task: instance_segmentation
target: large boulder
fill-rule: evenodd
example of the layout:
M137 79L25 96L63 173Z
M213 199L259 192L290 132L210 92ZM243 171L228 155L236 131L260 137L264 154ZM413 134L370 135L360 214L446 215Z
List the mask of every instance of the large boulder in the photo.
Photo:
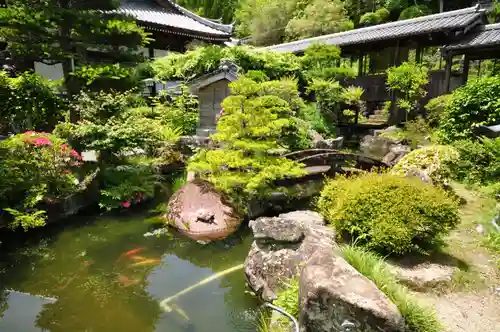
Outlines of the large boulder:
M171 198L169 202L165 218L169 224L187 236L195 240L202 242L207 242L224 238L235 232L239 227L243 219L230 204L226 196L215 188L211 183L201 180L196 179L186 184L175 193Z
M390 147L389 152L383 157L382 161L392 167L393 166L397 164L401 159L409 153L411 152L411 148L408 146L401 144L395 144Z
M317 132L313 130L309 131L309 135L312 141L313 148L318 149L338 149L342 148L344 142L344 138L342 137L341 137L326 139L320 134Z
M336 247L335 234L331 228L325 226L323 219L318 213L310 211L298 211L282 214L277 217L263 217L250 221L249 225L254 233L254 241L245 262L245 274L250 287L267 302L275 299L277 290L287 281L291 278L297 276L302 265L320 248L331 251Z
M302 332L319 332L350 331L377 332L381 331L392 332L404 330L404 319L395 305L377 288L375 284L363 276L332 250L318 250L308 261L301 273L299 289L300 323Z
M382 160L391 150L391 147L397 143L390 139L383 136L379 136L365 135L360 144L360 147L362 154L378 160Z

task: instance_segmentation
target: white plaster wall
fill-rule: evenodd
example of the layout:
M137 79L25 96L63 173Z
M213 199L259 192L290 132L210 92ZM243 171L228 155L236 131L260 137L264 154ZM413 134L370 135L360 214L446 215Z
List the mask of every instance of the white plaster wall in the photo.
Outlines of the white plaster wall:
M163 57L167 56L168 52L167 50L154 49L154 57L157 58Z
M147 58L149 58L149 49L145 48L140 48L139 51Z
M45 64L40 62L35 62L34 65L35 69L35 73L50 80L58 80L63 79L64 75L62 64L48 65Z

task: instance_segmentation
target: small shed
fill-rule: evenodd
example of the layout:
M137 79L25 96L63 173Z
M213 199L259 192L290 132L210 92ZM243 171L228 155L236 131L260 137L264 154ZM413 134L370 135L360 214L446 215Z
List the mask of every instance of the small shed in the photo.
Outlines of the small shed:
M217 117L221 110L221 102L230 95L229 87L229 83L235 81L238 77L238 68L232 61L222 61L219 67L216 71L207 74L186 82L176 82L176 85L165 89L171 91L180 92L180 85L183 83L189 87L191 93L198 97L200 116L200 121L197 133L198 136L207 136L215 132L217 121Z

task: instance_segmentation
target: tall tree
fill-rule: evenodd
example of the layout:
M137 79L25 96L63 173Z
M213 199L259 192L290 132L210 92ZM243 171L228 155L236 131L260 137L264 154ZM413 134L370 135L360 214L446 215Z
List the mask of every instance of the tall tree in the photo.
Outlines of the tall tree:
M347 13L341 0L244 0L235 14L239 23L237 30L240 36L251 35L253 43L259 45L267 45L279 43L285 40L291 40L351 29L353 25L347 18Z
M347 12L344 7L344 4L339 0L313 0L303 10L298 12L288 23L285 32L287 39L292 40L311 37L353 29L354 25L347 17Z
M139 57L138 49L148 42L147 35L142 28L138 27L132 18L114 11L119 5L119 1L113 0L9 0L7 8L0 9L0 37L7 45L7 49L14 60L27 62L38 61L48 64L62 63L66 87L73 67L73 61L84 60L89 49L110 53L118 61L137 61ZM68 89L69 94L74 93Z

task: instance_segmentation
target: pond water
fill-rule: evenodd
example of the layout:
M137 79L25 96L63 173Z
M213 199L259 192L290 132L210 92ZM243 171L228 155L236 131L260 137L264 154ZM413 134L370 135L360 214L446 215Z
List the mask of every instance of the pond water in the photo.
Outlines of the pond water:
M159 237L144 237L144 233L152 230L153 226L146 221L146 213L134 213L123 216L75 217L65 223L21 236L4 236L0 249L0 332L19 332L43 331L60 332L90 331L179 332L224 332L255 331L259 304L255 298L246 292L244 273L239 270L198 287L170 302L171 312L167 312L158 305L161 301L216 273L243 263L251 243L251 236L244 232L225 241L203 246L173 233Z

